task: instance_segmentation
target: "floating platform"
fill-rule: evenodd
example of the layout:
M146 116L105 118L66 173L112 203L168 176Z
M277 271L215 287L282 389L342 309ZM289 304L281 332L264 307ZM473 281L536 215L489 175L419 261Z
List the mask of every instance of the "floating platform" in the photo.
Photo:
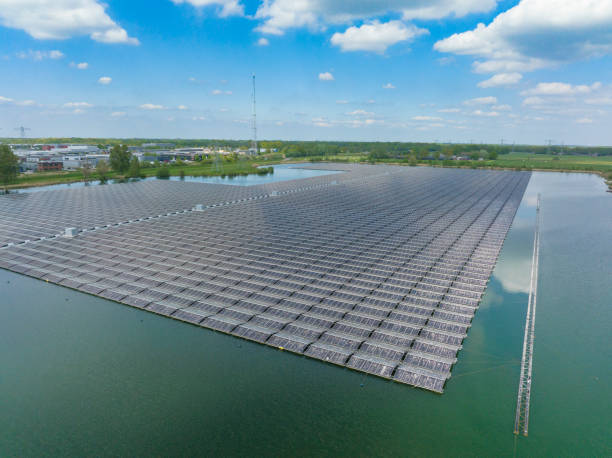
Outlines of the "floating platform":
M531 175L527 172L493 171L336 164L326 164L321 168L341 170L345 173L247 187L167 181L151 181L0 196L0 267L172 318L356 370L441 393L449 376ZM76 228L72 237L64 237L65 228Z

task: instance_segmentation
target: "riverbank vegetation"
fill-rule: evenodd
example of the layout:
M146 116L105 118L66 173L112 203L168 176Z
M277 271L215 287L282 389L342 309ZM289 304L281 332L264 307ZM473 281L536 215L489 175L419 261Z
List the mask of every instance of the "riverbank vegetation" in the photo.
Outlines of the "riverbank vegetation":
M18 175L7 187L13 189L34 186L40 186L83 181L102 181L133 178L143 178L155 176L165 178L172 176L197 176L208 177L212 176L231 177L253 174L263 175L273 173L273 167L257 167L267 161L263 158L250 159L231 157L220 158L191 163L180 161L171 164L155 163L140 163L136 165L132 159L127 172L122 173L111 169L106 161L99 161L97 168L88 168L84 170L67 171L38 172Z

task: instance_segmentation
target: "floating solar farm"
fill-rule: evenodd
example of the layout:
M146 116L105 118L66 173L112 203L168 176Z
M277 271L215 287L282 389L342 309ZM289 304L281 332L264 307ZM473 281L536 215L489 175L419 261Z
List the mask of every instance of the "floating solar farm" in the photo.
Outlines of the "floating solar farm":
M248 187L167 181L151 181L0 196L0 267L193 324L388 379L441 393L454 365L531 175L524 172L334 164L319 167L344 171L342 173ZM77 228L75 237L64 237L66 227Z

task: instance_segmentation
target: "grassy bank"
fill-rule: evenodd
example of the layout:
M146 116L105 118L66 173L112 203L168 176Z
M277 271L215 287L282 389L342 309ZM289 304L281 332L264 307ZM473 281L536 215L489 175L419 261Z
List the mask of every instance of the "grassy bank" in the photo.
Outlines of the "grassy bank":
M230 162L221 162L217 164L210 162L202 162L178 164L174 164L166 166L170 176L236 176L262 173L258 166L265 164L265 161L245 160ZM69 183L84 181L83 174L79 171L56 171L52 172L37 172L29 174L21 174L13 184L9 186L9 189L15 189L27 187L40 186ZM156 176L162 166L156 167L142 167L140 177L149 177ZM121 179L125 177L115 172L109 172L106 176L107 179ZM89 175L87 181L92 181L99 180L100 176L94 170Z

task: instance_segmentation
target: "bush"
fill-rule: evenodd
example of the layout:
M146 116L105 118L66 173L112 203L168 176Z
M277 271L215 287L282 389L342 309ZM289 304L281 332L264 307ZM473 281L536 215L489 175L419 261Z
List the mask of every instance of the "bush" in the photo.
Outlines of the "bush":
M170 176L170 171L168 166L166 165L165 165L156 170L156 177L160 179L168 179Z

